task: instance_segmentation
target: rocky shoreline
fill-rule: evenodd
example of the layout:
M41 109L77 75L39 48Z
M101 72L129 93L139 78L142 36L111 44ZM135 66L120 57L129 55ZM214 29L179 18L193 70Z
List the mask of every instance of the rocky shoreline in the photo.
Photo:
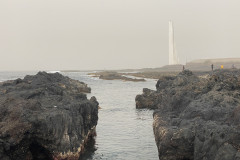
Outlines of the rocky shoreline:
M30 159L51 159L58 160L62 159L77 160L84 150L84 146L90 138L92 138L97 134L95 129L98 119L98 102L94 96L89 101L85 93L90 93L91 90L85 83L73 80L58 73L50 74L44 72L40 72L34 76L27 76L23 79L12 80L0 83L0 160Z
M159 155L159 159L164 160L216 160L240 160L240 77L240 70L234 69L227 70L216 70L208 76L204 78L197 76L187 69L175 76L165 76L160 78L156 85L156 91L147 89L143 89L143 95L136 95L136 108L146 108L155 109L153 116L154 121L153 126L156 144L158 148Z
M87 74L90 75L94 77L97 77L101 79L108 80L115 80L132 81L137 81L135 82L141 81L145 81L146 77L148 79L155 79L157 80L163 77L171 76L175 76L179 74L182 71L174 71L170 72L166 71L145 71L129 72L111 71L102 71L100 72L91 73ZM212 73L211 71L194 71L193 73L197 76L203 76L203 77ZM133 77L138 77L136 78Z
M108 80L121 80L125 81L140 82L145 81L145 79L141 78L140 79L127 77L128 74L124 73L114 72L108 71L104 71L106 72L100 72L92 73L88 74L91 75L95 77L99 77L99 79Z

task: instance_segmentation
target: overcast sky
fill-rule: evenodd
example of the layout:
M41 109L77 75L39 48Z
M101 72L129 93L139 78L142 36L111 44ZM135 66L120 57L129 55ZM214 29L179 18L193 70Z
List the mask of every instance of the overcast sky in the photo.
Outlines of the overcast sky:
M74 69L107 69L140 68L159 67L168 64L168 21L172 20L174 24L176 47L181 63L192 60L202 58L209 58L240 57L240 0L0 0L0 56L1 54L0 70L51 70Z

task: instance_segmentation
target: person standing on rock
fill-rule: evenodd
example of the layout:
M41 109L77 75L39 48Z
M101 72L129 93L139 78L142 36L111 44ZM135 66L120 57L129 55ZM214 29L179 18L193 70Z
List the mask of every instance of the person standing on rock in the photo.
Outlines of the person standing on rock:
M211 66L213 72L213 63Z
M183 72L185 69L184 64L182 70Z

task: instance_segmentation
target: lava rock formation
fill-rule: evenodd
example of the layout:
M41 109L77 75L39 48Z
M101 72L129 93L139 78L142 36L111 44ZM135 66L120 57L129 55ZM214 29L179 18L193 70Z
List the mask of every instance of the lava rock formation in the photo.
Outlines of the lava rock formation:
M156 84L156 91L145 89L143 90L144 94L136 96L136 108L146 108L155 109L153 116L154 120L153 127L155 138L159 154L159 159L164 160L240 160L240 70L233 69L231 70L217 70L212 73L206 78L200 78L194 75L191 71L187 70L180 73L176 76L161 77Z
M23 79L19 79L0 83L0 159L3 160L34 159L52 159L56 160L63 159L79 159L80 154L84 149L84 145L88 139L95 135L95 126L97 125L98 117L98 102L94 96L89 101L84 93L89 93L91 90L85 83L77 81L61 75L60 73L49 74L45 72L40 72L34 76L27 76Z

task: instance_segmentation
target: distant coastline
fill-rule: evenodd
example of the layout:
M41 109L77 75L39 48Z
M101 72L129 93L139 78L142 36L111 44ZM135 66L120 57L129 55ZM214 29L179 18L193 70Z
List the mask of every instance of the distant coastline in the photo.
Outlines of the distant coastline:
M223 65L224 69L229 69L234 67L236 68L240 68L240 58L217 58L215 59L201 59L193 60L184 64L171 65L167 65L160 67L155 68L151 68L131 69L117 69L113 70L111 69L87 70L61 70L61 72L106 72L104 71L113 72L163 72L161 73L168 72L176 72L178 73L182 71L184 65L185 68L185 69L189 69L194 72L195 71L199 71L203 72L207 71L211 71L211 67L212 63L214 65L214 69L220 69L221 65Z
M183 70L183 65L185 69L189 69L196 75L200 76L209 75L212 71L211 65L213 65L213 70L220 69L222 64L224 70L225 69L235 69L240 68L240 58L217 58L215 59L199 59L188 62L186 65L179 64L175 65L167 65L157 68L153 68L131 69L109 70L63 70L60 72L91 72L91 76L92 75L101 79L110 80L114 80L135 81L144 81L144 78L154 79L158 79L163 76L172 76L176 75ZM128 78L124 75L138 77L143 79Z

